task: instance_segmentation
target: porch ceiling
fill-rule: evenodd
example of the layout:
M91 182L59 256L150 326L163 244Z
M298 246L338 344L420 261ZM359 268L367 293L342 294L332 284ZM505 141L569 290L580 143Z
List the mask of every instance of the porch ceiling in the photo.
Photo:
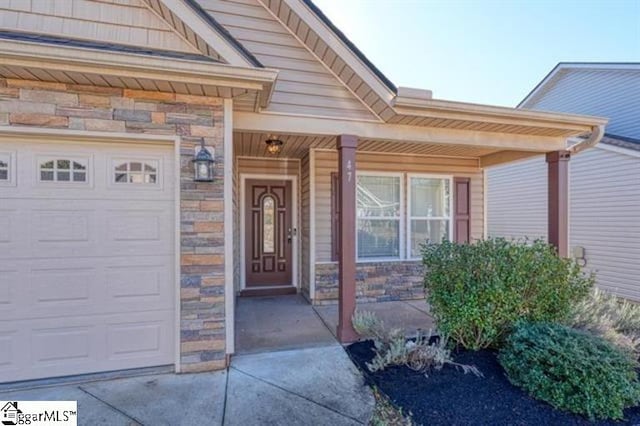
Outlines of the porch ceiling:
M243 132L237 131L234 135L234 151L237 156L288 158L302 158L310 148L319 149L336 149L336 138L332 136L294 135L274 135L284 142L280 153L275 156L267 153L265 141L270 135L266 133ZM425 143L390 141L367 139L360 139L358 146L358 152L365 152L396 153L435 156L447 156L477 158L502 151L498 148L486 147L479 147L456 145L432 144Z

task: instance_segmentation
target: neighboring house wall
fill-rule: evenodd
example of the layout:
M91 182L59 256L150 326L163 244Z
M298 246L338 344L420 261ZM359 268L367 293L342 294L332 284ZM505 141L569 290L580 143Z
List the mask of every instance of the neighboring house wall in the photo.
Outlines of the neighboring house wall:
M640 220L638 214L640 203L640 152L632 149L610 148L617 140L605 137L599 146L574 156L570 161L570 224L569 236L570 250L577 246L584 247L588 271L596 271L598 286L640 302ZM521 104L521 108L575 113L609 117L605 132L624 137L640 139L640 64L562 64ZM545 238L547 234L547 165L543 155L534 159L488 169L488 235L492 237L523 238Z
M520 107L529 109L566 112L606 117L610 120L606 127L607 133L640 139L640 70L640 66L611 66L594 64L584 68L569 68L559 70L543 88L524 102Z
M638 151L635 156L627 155L602 149L593 149L578 155L571 160L570 169L571 200L570 209L570 246L583 246L586 250L587 269L596 271L599 287L640 302L640 157Z
M56 36L121 44L191 53L200 52L178 35L173 29L144 5L140 0L89 0L35 1L20 0L0 2L0 29L43 34Z
M265 7L256 0L238 1L204 0L199 3L266 67L278 69L279 72L271 102L265 111L297 113L297 114L360 119L374 119L373 114L324 66L316 58L300 40L295 36ZM254 106L252 102L245 104L239 102L235 105L235 109L253 110Z
M222 166L216 166L214 183L197 183L193 181L193 164L194 149L204 141L207 146L214 147L217 158L223 158L223 107L221 99L156 92L20 80L0 80L0 126L32 127L52 129L69 129L89 132L113 132L116 140L118 134L128 133L158 135L173 135L181 137L180 152L181 156L180 243L181 283L180 294L180 359L183 373L225 368L224 251L223 194L224 178Z
M587 270L596 272L598 285L602 288L634 300L640 300L640 243L640 220L637 215L640 210L640 157L632 153L626 154L597 147L576 155L570 160L570 229L569 234L570 250L577 246L584 247ZM547 226L546 200L547 196L547 166L543 157L492 169L488 171L488 234L492 237L521 238L525 237L534 238L545 237Z
M547 165L543 155L532 159L526 160L507 166L491 168L487 171L487 185L489 194L487 201L488 217L487 215L488 237L503 237L514 239L531 238L529 239L547 238Z
M382 154L357 153L356 170L364 172L396 172L405 173L403 185L406 189L406 174L423 174L471 178L471 239L481 239L484 235L484 191L483 174L475 159L397 155L392 153ZM337 171L337 153L333 151L324 151L318 150L314 152L315 158L315 286L314 303L318 304L335 302L338 295L337 262L331 261L331 173ZM357 268L357 296L363 301L410 299L424 297L423 284L423 272L420 260L407 259L405 243L400 245L401 259L392 261L359 262ZM407 220L403 220L405 227L400 231L406 235ZM407 202L406 197L403 201L406 215Z

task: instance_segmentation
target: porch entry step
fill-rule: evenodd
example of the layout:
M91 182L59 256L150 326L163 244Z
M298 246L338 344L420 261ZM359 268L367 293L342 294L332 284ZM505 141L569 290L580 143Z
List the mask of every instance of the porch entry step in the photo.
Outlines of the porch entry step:
M275 287L253 288L249 288L241 290L240 295L242 297L249 297L270 296L291 295L297 293L297 288L293 286L282 286L280 287Z

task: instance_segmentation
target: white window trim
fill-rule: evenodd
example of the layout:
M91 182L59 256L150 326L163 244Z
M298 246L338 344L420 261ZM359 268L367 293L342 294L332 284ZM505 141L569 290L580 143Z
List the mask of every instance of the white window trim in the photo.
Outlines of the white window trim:
M7 168L7 180L0 180L0 186L16 186L16 152L10 152L2 151L0 154L0 159L4 158L7 162L8 167Z
M357 228L359 219L357 215L357 192L356 195L356 216L355 220L356 226L356 236L355 247L356 263L372 263L379 262L400 261L404 260L403 246L405 248L405 224L404 219L405 217L404 194L405 187L404 182L404 173L396 172L356 171L356 187L357 185L357 177L362 176L385 177L395 177L399 178L400 204L400 210L398 218L399 224L399 237L398 256L392 257L376 257L372 258L368 257L358 257L358 247ZM386 217L375 217L371 219L381 219L388 220L394 218Z
M139 156L118 157L110 157L107 169L107 180L109 188L130 189L134 189L161 190L163 187L163 157ZM115 182L115 176L117 172L114 167L123 163L130 163L133 162L141 162L144 168L145 163L155 167L156 181L155 183L142 183L120 182Z
M54 154L43 153L45 154L36 155L35 162L36 181L38 185L63 185L66 187L91 186L93 182L93 160L92 156ZM69 171L70 173L70 180L66 181L56 180L56 174L54 171L54 180L41 180L41 168L42 164L50 161L54 161L54 170L58 170L56 165L58 160L67 160L71 162ZM73 162L82 163L85 167L84 173L86 177L85 181L73 181Z
M412 219L423 220L449 220L449 230L448 237L450 242L453 234L453 217L454 199L453 176L451 175L425 174L415 173L407 173L407 191L406 195L407 199L407 207L406 214L407 218L406 239L406 260L420 260L420 257L411 257L411 227ZM411 178L441 179L440 180L449 180L449 217L441 216L426 217L420 216L411 216Z

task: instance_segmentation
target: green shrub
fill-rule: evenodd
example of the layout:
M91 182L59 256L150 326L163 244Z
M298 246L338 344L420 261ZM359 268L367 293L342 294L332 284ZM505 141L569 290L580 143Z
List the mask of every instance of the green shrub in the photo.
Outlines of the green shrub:
M640 305L619 298L614 295L594 288L588 298L574 305L568 318L566 324L574 328L582 330L601 337L622 348L640 355Z
M502 239L490 239L471 244L459 244L445 241L441 244L424 246L423 259L426 269L425 284L432 313L437 324L438 330L463 346L473 350L499 345L517 320L545 321L553 322L567 318L571 305L583 299L593 286L593 277L584 275L575 262L558 257L553 247L541 241L526 243L509 241Z
M508 339L498 358L512 384L523 388L533 397L547 402L557 408L586 416L592 419L600 418L623 419L623 409L637 404L640 400L640 384L635 370L637 363L628 352L622 351L607 341L596 336L556 324L540 323L523 323L518 325Z

